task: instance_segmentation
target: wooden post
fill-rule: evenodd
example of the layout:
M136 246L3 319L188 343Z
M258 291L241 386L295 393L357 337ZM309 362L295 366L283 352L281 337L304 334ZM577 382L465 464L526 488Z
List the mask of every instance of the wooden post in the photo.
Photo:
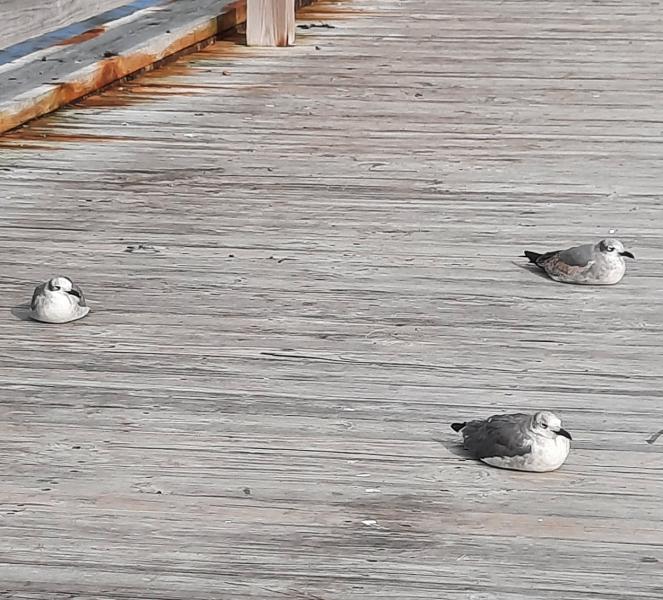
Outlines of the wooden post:
M295 39L295 0L247 0L247 10L246 37L248 46L287 46L294 45Z

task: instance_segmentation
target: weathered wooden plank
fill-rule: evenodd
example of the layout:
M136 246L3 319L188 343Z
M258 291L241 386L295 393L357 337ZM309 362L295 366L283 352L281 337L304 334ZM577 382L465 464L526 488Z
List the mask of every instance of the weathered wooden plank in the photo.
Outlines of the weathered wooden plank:
M501 2L358 0L310 7L299 14L299 25L335 25L298 30L298 45L287 51L245 47L239 36L2 138L0 266L5 275L0 314L4 343L0 352L0 464L3 486L0 587L8 597L29 600L76 598L244 599L537 600L660 600L662 456L661 359L663 248L660 233L660 25L645 4ZM495 412L541 408L557 410L574 436L572 453L561 471L541 476L489 469L464 458L448 422ZM620 286L602 289L559 286L520 266L523 248L553 247L608 235L623 236L637 257ZM64 268L82 282L94 312L72 327L52 328L19 320L12 312L47 274Z

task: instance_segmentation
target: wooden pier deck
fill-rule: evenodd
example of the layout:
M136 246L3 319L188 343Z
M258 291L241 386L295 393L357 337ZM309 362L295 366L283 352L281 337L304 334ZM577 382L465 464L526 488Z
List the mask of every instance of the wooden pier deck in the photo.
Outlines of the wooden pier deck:
M663 350L663 254L661 197L663 44L660 6L642 1L355 0L314 6L299 12L299 25L328 24L334 28L299 28L296 48L250 49L231 39L0 139L0 242L2 266L0 448L0 597L21 600L357 600L660 600L663 596L663 436ZM559 472L537 475L491 469L461 456L449 422L501 411L554 409L575 437L570 458ZM522 249L547 249L618 235L637 256L621 285L600 289L557 285L523 268ZM80 280L94 312L69 326L45 326L19 318L35 284L58 271Z

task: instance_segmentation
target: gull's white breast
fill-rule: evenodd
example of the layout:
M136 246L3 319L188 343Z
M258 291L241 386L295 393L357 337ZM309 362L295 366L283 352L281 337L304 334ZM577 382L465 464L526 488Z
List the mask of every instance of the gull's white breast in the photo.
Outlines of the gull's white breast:
M55 323L64 323L85 316L89 311L89 307L80 307L72 295L62 292L57 293L47 293L38 297L36 300L35 307L32 312L33 318L41 321Z
M531 452L525 455L513 457L492 457L482 458L483 462L496 467L515 470L538 472L542 472L553 471L559 468L565 462L570 450L570 442L565 436L557 435L553 438L534 436L531 447Z

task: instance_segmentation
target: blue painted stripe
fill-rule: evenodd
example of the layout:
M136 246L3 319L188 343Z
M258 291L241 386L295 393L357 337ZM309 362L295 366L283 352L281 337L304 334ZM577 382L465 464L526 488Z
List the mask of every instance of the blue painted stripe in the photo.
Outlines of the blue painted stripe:
M0 50L0 66L35 52L55 45L103 24L122 18L149 7L163 4L165 0L135 0L135 1L92 17L91 18L27 40Z

